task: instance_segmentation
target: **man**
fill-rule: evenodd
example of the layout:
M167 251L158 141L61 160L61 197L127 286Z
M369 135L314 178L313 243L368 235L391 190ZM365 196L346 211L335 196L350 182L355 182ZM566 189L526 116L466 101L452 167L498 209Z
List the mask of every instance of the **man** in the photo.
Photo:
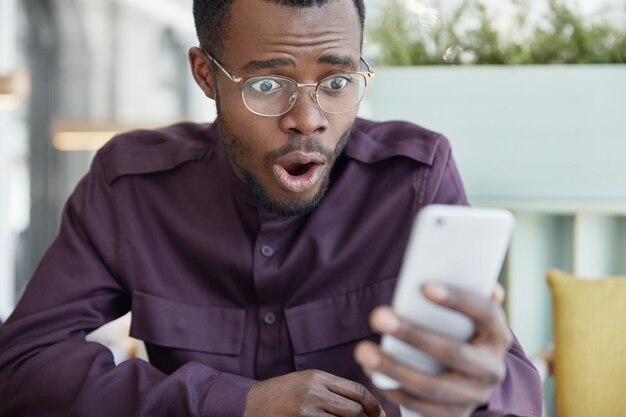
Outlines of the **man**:
M371 310L390 301L412 220L420 207L432 203L467 204L447 141L440 135L406 123L381 124L355 119L359 101L373 72L366 63L359 73L364 12L362 1L195 0L194 11L201 48L191 48L189 55L194 78L207 96L217 102L218 120L212 125L181 124L156 131L139 131L122 135L103 148L66 206L59 236L45 256L18 307L0 333L0 415L169 416L399 416L398 403L425 416L536 416L540 414L540 382L517 342L512 341L500 308L493 302L434 284L424 290L430 299L473 318L478 332L469 343L459 343L415 326L382 307L371 316L375 331L393 334L438 358L450 370L430 376L397 364L381 352L367 320ZM146 341L151 364L133 359L116 366L105 347L83 341L86 333L132 309L131 335ZM373 371L386 373L403 384L400 390L380 392L368 380Z

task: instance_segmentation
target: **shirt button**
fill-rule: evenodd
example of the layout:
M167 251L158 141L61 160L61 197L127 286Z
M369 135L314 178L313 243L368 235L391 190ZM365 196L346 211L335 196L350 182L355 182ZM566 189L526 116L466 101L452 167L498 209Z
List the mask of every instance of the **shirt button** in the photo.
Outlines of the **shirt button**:
M271 325L275 323L276 321L276 316L275 314L270 312L271 313L267 313L264 317L264 322L269 325Z
M265 245L261 247L261 251L262 255L266 257L270 257L274 254L274 250L271 246L267 245Z

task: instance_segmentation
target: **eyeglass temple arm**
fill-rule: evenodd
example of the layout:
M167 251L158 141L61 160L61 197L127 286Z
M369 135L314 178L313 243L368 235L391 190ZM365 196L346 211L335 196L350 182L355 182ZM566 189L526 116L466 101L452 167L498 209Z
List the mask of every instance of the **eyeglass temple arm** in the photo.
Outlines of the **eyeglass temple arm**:
M361 56L361 60L367 68L368 74L370 77L374 77L375 76L375 72L374 70L366 60Z
M202 47L200 45L199 49L201 49L212 62L234 82L239 82L243 79L242 78L231 74L218 62L216 58L215 58L207 51Z

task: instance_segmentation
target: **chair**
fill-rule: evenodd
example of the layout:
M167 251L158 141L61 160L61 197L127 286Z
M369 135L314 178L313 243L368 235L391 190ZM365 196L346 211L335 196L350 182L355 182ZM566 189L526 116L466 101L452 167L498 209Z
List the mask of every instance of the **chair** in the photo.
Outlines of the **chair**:
M585 279L554 269L547 271L547 281L550 288L552 300L554 356L548 351L538 355L546 364L546 369L554 375L556 387L556 417L626 417L626 276L597 279Z

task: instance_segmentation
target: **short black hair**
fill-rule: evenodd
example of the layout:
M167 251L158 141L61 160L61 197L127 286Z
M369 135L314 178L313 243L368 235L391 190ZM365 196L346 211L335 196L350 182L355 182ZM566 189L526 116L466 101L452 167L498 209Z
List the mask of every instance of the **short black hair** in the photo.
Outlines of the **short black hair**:
M229 23L232 0L193 0L193 13L196 31L201 47L210 52L218 59L222 50L226 34L226 29ZM299 8L318 7L334 0L266 0L282 5ZM365 9L364 0L353 0L359 18L361 33L361 43L363 40L363 33L365 17Z

